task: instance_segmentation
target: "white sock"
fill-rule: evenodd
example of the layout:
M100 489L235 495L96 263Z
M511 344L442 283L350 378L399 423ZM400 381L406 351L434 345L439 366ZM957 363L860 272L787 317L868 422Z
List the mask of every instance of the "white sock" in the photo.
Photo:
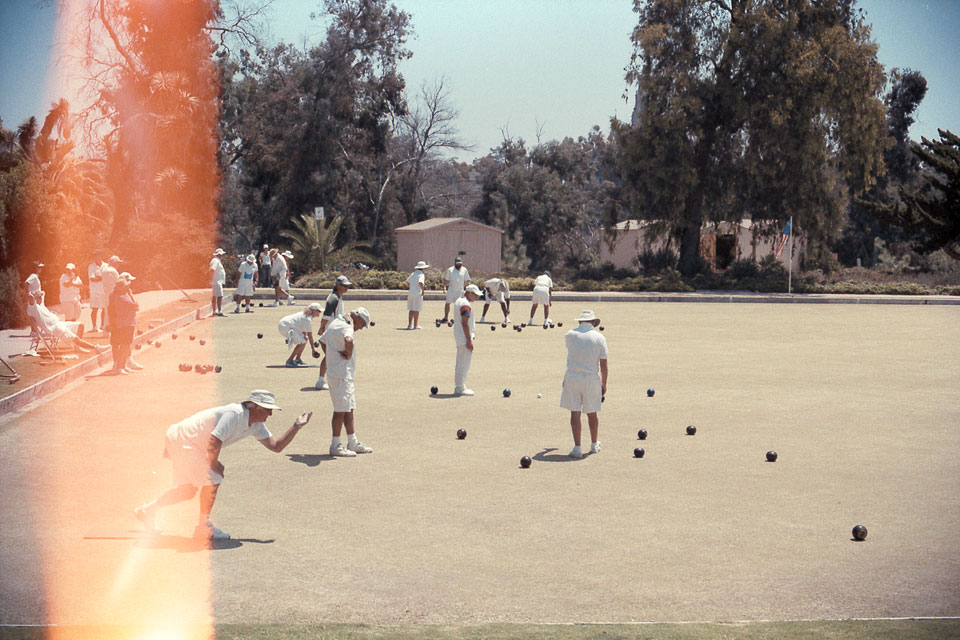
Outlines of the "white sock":
M358 440L355 433L353 434L348 434L348 445L352 445L357 444Z
M332 439L331 447L335 448L341 444L340 437L334 436Z

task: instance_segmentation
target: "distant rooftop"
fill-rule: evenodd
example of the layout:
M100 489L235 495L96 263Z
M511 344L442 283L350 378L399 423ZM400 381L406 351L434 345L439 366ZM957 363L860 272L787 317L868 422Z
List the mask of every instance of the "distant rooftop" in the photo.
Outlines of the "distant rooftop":
M449 224L463 222L475 225L496 231L503 234L503 231L494 227L467 218L459 217L447 217L445 218L433 218L397 228L396 231L423 231L437 228Z

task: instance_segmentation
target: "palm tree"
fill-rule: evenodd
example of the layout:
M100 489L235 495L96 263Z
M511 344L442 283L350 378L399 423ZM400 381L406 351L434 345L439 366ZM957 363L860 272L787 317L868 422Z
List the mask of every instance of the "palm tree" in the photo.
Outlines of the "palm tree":
M292 247L297 256L298 262L304 272L309 272L328 269L328 265L361 260L371 262L375 260L368 250L369 248L361 243L353 242L337 247L336 240L343 221L343 215L335 215L326 226L309 214L304 214L293 221L296 230L281 230L282 236L292 241Z

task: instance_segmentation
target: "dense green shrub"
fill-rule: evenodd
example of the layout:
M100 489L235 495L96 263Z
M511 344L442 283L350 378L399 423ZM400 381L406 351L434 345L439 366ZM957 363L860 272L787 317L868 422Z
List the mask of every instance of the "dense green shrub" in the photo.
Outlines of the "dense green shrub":
M4 302L0 307L0 329L20 328L29 325L26 315L26 296L19 272L13 267L8 267L0 270L0 297Z

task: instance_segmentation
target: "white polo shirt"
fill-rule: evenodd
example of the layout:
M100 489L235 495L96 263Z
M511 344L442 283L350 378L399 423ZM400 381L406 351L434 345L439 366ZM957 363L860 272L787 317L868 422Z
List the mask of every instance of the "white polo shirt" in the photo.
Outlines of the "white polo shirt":
M471 279L467 268L462 266L459 270L454 267L449 267L445 273L444 278L447 283L448 290L452 290L460 293L464 292L465 282Z
M279 321L278 328L281 334L286 335L292 330L304 334L313 330L312 323L312 319L305 310L286 316Z
M97 295L101 294L104 292L102 280L94 281L94 278L102 275L102 267L106 265L98 265L95 263L90 263L88 267L88 278L91 297Z
M116 284L119 280L119 272L112 266L106 263L101 267L102 285L104 294L108 297L112 294Z
M209 264L209 269L213 272L212 277L212 284L217 284L224 285L226 278L225 270L219 257L213 257Z
M59 299L61 303L71 302L76 300L80 300L80 286L78 277L63 273L59 279L60 293Z
M271 266L271 260L270 256L269 251L261 251L259 255L260 264L263 266Z
M409 286L408 295L420 295L421 290L419 285L425 283L425 276L420 269L414 271L407 279Z
M591 323L579 323L578 327L567 332L565 336L567 351L567 373L585 376L593 376L599 374L599 361L608 357L607 344L603 335L596 331Z
M326 353L327 363L327 375L336 378L352 380L355 376L356 360L356 344L349 360L344 358L339 352L346 350L346 337L353 339L354 330L351 322L341 317L337 317L328 324L324 333L320 339L327 347Z
M484 289L485 289L491 292L499 299L498 293L502 291L503 297L508 298L510 297L509 285L506 279L492 278L484 282Z
M271 434L263 422L249 424L249 411L243 408L242 403L234 403L205 410L195 414L178 423L170 426L167 431L167 438L203 451L207 449L210 436L214 436L221 440L223 446L231 445L248 436L252 436L259 440L269 438Z
M464 295L455 301L453 318L454 324L454 335L456 344L463 345L467 343L462 324L463 311L469 313L469 330L471 335L471 339L475 338L475 320L471 303Z
M553 287L553 282L551 278L547 274L542 274L535 279L534 284L534 288L542 288L549 289Z
M288 270L286 259L283 256L279 255L277 257L272 259L271 272L272 276L285 278Z

